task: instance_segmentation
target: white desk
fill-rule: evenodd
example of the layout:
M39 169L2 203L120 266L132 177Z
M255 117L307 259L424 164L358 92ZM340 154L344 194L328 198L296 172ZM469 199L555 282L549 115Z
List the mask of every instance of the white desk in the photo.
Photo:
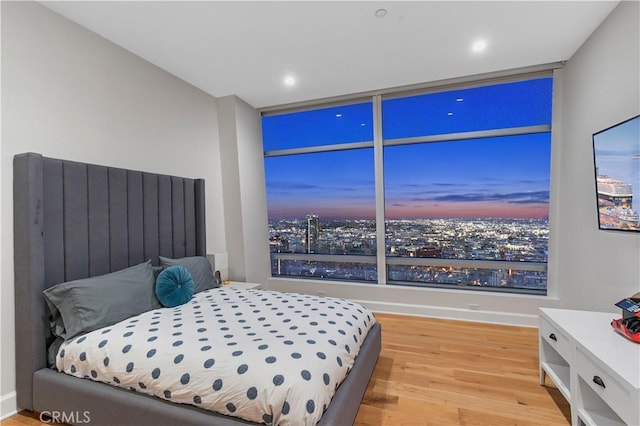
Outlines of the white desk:
M541 308L540 313L539 345L540 377L540 384L544 384L545 374L550 377L567 400L571 405L572 425L579 426L640 425L640 344L632 342L615 332L609 323L621 314Z

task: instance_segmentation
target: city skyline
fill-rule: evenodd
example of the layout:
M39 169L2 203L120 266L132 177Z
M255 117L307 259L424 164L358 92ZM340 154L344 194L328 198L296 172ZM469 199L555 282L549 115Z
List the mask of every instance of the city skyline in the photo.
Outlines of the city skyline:
M386 273L391 282L411 282L421 285L442 284L447 285L516 288L538 291L546 290L546 268L549 230L547 219L447 219L434 220L386 220L384 257L395 261L387 265ZM269 220L269 242L273 275L378 282L377 263L371 261L378 253L375 220L327 220L320 224L316 215L309 215L304 219ZM430 259L455 259L450 265L430 263ZM402 258L425 259L423 264L401 262ZM493 266L488 261L507 261L513 265L506 268L502 265ZM334 258L305 258L309 254L330 255ZM456 265L459 260L480 261L478 264ZM339 260L340 255L352 255L348 260ZM287 254L302 255L291 259Z

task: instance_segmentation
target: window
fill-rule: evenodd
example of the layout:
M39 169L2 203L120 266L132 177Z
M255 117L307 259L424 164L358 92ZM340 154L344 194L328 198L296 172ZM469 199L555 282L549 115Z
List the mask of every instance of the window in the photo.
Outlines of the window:
M368 102L263 117L263 129L272 271L273 276L290 276L357 281L394 285L450 287L545 294L547 274L551 131L552 77L543 77L407 96L377 96ZM376 202L376 178L384 196L384 202ZM374 169L376 151L381 157L382 171ZM376 223L376 205L383 213L384 223ZM382 130L374 144L375 122ZM381 273L376 266L384 264L387 269ZM384 250L376 244L384 240Z
M265 160L272 275L277 276L295 276L324 279L377 282L376 253L375 196L373 149L372 105L370 102L263 118L263 136L265 148L272 150Z

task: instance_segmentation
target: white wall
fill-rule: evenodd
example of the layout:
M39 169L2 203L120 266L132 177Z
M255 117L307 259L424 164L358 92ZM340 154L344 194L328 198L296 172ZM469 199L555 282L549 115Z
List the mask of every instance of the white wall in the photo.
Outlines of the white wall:
M556 231L559 235L558 268L559 295L564 307L577 309L607 311L619 300L640 291L640 233L629 233L598 230L592 148L592 134L640 113L640 2L623 1L566 64L560 74L562 86L562 126L560 130L561 162L559 185L560 192L559 209L561 213Z
M225 220L227 235L227 244L229 259L229 277L233 280L266 283L270 274L269 268L266 195L262 143L261 122L260 115L254 108L235 96L228 96L218 99L221 149Z
M222 186L220 167L216 99L34 2L2 2L2 78L1 213L1 320L0 339L2 346L0 393L2 403L0 415L5 416L15 409L14 342L12 160L14 154L29 151L38 152L50 157L191 177L206 178L208 245L208 252L226 252L223 210L221 202Z

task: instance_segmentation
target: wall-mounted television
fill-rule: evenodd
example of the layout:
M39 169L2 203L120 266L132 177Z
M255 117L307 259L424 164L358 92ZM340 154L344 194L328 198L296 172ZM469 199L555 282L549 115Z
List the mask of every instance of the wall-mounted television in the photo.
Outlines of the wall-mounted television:
M593 145L596 186L596 193L599 228L606 230L640 232L640 114L593 134Z

